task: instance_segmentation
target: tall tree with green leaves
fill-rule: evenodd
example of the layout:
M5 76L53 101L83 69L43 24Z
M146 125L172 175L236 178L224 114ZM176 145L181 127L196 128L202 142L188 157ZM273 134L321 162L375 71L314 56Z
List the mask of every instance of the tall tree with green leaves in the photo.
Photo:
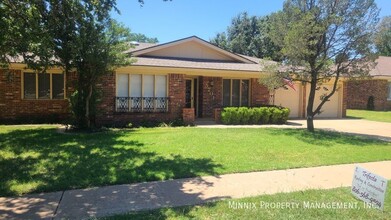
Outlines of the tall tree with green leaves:
M374 40L377 51L379 55L384 56L391 56L391 16L387 16L382 18L381 22L378 24L377 29Z
M367 75L375 57L372 52L371 42L378 19L379 10L373 0L285 0L283 10L272 15L272 21L271 38L276 45L281 46L284 58L284 67L279 70L279 76L288 76L309 86L309 91L306 110L307 118L307 130L314 132L314 116L321 113L323 107L337 91L341 77L349 77L357 75ZM319 96L320 104L315 106L316 91L320 89L323 83L331 83L333 87Z
M219 47L227 50L232 52L254 57L263 58L269 58L276 61L280 61L281 57L279 52L280 48L275 45L272 41L268 34L271 28L270 21L268 16L263 17L251 16L248 15L246 11L237 16L232 19L231 24L228 28L226 32L218 33L214 38L210 39L211 43Z
M135 41L141 43L155 43L155 44L159 42L157 38L151 38L146 36L146 35L139 33L131 33L130 39L131 41Z
M27 0L23 1L3 0L0 4L0 10L3 14L0 24L6 31L0 39L0 62L4 64L11 62L13 56L21 56L28 67L40 73L44 73L49 67L63 67L65 74L73 70L77 73L76 93L72 95L71 101L76 125L82 128L90 128L93 124L98 92L96 84L101 77L121 65L130 65L130 60L124 52L129 48L130 34L129 30L111 19L110 12L117 9L115 0Z

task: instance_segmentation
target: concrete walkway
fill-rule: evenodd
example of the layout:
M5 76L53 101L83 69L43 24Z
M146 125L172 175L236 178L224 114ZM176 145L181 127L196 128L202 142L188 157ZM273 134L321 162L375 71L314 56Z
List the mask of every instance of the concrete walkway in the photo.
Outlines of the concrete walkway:
M391 141L391 123L383 122L379 122L360 119L315 119L314 122L315 129L322 129L334 131L343 132L349 134L361 135L379 139L387 141ZM210 128L270 128L297 128L302 129L306 128L307 123L306 120L288 120L288 123L284 125L228 125L216 124L210 120L201 120L195 123L197 127Z
M386 178L391 180L391 161L377 162L328 166L272 171L233 174L174 180L133 184L110 186L50 193L38 194L12 198L6 197L0 197L0 219L77 219L95 216L99 217L128 212L178 206L199 204L222 199L248 197L267 194L273 194L281 192L290 192L311 189L326 189L351 186L354 167L358 165Z

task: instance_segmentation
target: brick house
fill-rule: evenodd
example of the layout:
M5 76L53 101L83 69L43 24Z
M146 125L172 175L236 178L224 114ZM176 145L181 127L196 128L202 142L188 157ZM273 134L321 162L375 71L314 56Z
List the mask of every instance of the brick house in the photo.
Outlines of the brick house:
M220 109L225 106L259 106L269 104L270 95L266 87L258 83L258 78L267 73L261 71L262 67L259 59L232 53L217 47L197 37L194 36L159 45L140 43L135 43L135 47L128 52L137 60L130 66L118 68L114 73L104 76L98 86L102 91L96 120L98 124L109 124L122 125L130 122L135 123L142 121L169 121L182 118L187 122L192 122L196 118L213 118ZM67 99L74 91L73 86L75 77L74 73L64 76L62 69L50 69L47 74L37 74L27 70L22 63L13 63L9 71L1 71L0 80L0 122L7 122L19 121L28 122L37 118L51 120L63 120L69 117L69 104ZM291 108L291 117L296 118L305 117L305 108L308 88L304 85L296 84L297 91L281 89L277 90L274 97L274 103ZM340 83L338 92L326 106L325 111L320 117L345 117L346 106L343 102L344 91L345 87Z
M383 111L386 110L391 110L391 57L381 56L376 60L376 66L370 72L371 79L359 80L352 80L347 82L347 108L352 109L367 109L368 99L373 96L374 104L374 109Z

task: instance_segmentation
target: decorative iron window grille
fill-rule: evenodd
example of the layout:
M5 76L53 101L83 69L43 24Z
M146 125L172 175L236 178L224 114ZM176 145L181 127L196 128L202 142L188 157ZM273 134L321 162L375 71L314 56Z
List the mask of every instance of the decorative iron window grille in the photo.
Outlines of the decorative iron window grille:
M116 111L119 112L167 112L168 110L168 97L116 97Z

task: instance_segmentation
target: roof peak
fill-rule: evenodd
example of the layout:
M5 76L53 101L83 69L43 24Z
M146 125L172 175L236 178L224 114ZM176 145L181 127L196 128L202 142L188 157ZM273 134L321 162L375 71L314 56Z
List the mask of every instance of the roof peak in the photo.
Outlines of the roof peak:
M226 59L231 59L232 61L236 61L240 63L248 63L252 64L257 63L252 60L240 55L223 49L197 36L194 35L192 36L176 40L161 44L154 45L150 47L147 47L140 49L129 51L132 55L137 57L140 56L147 56L158 51L161 51L167 48L173 47L182 44L193 41L198 43L204 46L204 48L208 48L207 50L214 53L219 54ZM187 57L190 58L197 58L195 57Z

